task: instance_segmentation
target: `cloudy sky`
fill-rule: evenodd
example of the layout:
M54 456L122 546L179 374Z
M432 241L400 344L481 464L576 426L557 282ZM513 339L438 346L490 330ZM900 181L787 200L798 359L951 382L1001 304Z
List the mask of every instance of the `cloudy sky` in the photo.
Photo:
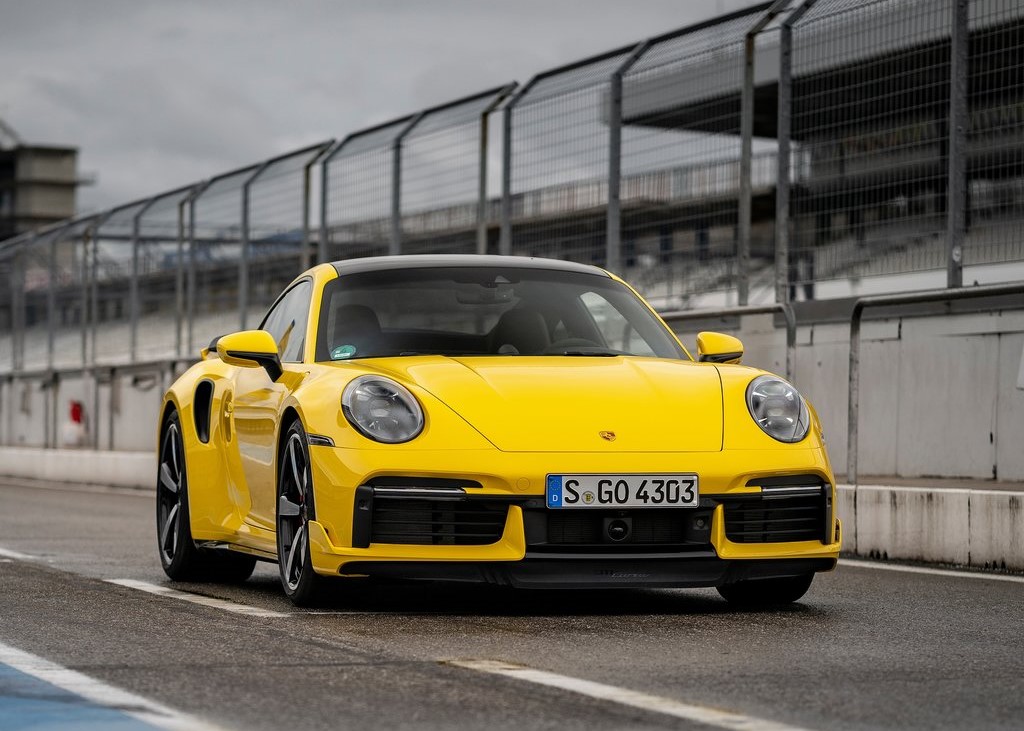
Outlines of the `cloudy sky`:
M79 146L81 172L97 175L97 183L80 191L79 208L92 211L188 183L248 163L512 80L523 82L538 71L752 4L751 0L408 0L290 0L193 0L0 0L0 115L26 142Z

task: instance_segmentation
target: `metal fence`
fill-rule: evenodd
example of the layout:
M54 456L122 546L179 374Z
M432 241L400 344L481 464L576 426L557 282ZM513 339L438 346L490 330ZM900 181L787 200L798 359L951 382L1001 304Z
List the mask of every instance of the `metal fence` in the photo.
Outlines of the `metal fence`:
M158 359L187 359L218 333L253 326L284 284L313 262L389 253L490 252L547 256L601 264L626 277L663 310L755 304L1024 278L1024 7L1016 0L781 0L765 3L538 74L521 87L509 83L164 193L0 243L0 373L100 367Z

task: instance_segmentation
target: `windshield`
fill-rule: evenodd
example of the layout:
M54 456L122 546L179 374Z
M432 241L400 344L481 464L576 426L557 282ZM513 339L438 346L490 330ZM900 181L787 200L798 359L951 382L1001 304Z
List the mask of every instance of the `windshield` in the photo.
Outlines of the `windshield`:
M529 268L468 266L385 270L344 275L325 286L319 320L316 360L323 361L427 354L517 356L521 355L604 356L629 355L682 359L686 357L674 338L629 289L606 275Z

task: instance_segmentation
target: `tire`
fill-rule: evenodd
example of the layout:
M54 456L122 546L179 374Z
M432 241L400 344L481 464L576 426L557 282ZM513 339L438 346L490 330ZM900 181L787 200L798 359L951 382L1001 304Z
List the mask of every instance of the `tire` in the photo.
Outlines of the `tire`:
M157 540L158 552L163 570L174 581L208 581L234 583L245 581L253 572L257 560L253 557L220 549L197 549L191 533L189 511L187 470L180 422L177 412L173 410L164 421L158 462L156 512Z
M306 433L300 421L296 420L290 426L286 434L278 471L276 525L279 574L284 593L298 607L315 605L324 593L325 579L316 574L312 566L308 536L308 523L315 518L309 451Z
M810 587L814 577L813 572L801 576L743 580L717 587L718 593L732 605L752 608L778 606L794 603L803 597Z

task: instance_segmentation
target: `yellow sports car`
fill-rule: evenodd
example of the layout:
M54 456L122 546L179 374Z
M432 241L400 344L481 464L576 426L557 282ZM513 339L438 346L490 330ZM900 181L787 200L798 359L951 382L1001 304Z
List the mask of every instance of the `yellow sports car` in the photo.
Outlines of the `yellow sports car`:
M284 592L298 605L313 602L327 577L373 576L491 582L521 587L715 587L729 601L748 604L786 603L802 597L816 572L834 568L842 542L833 478L816 413L791 384L774 375L739 365L743 345L728 334L700 333L696 362L653 310L625 282L597 267L544 259L483 256L404 256L360 259L316 266L298 277L272 306L259 329L220 336L167 392L161 414L158 451L157 526L160 562L171 579L245 580L258 560L277 561Z

